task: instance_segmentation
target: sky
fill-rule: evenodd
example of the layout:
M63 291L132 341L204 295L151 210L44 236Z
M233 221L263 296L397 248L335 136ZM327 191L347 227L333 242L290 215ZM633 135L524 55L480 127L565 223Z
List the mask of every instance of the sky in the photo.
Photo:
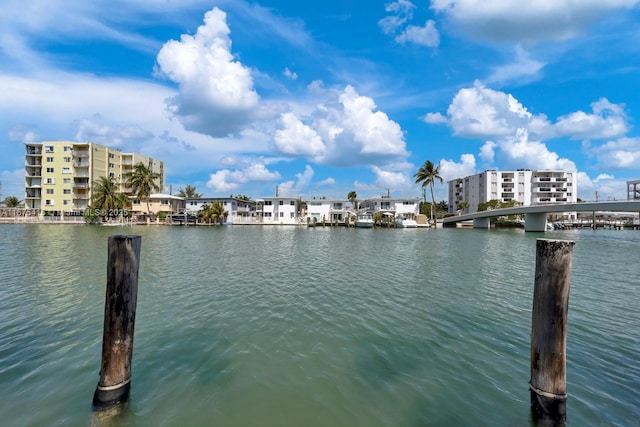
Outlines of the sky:
M492 169L558 169L578 172L578 198L590 200L626 199L626 181L640 178L640 0L539 0L531 3L518 0L347 0L315 2L220 0L113 0L109 2L61 0L2 0L0 27L0 173L2 196L24 196L24 143L56 140L91 141L128 152L139 152L164 161L168 191L190 184L206 196L221 197L244 194L252 198L280 195L345 199L351 190L360 197L422 197L422 190L412 177L427 159L438 165L445 184L435 186L436 200L447 200L447 181Z

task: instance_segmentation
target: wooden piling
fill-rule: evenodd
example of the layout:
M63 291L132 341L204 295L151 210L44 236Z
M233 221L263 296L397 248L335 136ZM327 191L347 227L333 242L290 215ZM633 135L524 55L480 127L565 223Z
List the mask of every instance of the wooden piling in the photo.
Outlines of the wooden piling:
M107 284L106 291L102 354L100 378L93 397L93 404L96 409L109 409L128 399L131 383L131 368L137 296L139 262L141 243L141 236L110 236L108 242Z
M531 328L531 362L530 395L531 407L534 418L562 422L566 420L566 403L567 399L566 378L566 346L567 318L570 284L573 241L538 239L536 243L536 265Z

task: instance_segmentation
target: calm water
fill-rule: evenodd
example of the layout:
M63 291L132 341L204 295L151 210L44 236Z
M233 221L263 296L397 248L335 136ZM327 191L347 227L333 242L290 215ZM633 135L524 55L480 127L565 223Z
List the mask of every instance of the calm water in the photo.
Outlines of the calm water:
M0 424L10 426L86 426L90 425L145 426L529 426L529 342L536 239L543 235L518 231L454 229L434 230L382 230L240 226L218 227L101 227L53 225L0 225ZM568 358L568 424L579 426L637 425L640 415L640 285L640 231L550 231L545 237L575 240L569 315ZM91 412L91 399L98 380L106 277L107 236L118 233L143 235L131 401L119 416L102 422Z

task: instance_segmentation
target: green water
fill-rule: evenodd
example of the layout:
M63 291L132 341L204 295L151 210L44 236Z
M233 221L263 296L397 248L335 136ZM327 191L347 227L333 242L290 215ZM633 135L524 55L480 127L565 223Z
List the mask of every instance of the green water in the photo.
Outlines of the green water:
M166 426L529 426L529 343L536 239L544 235L513 230L424 229L362 229L240 226L216 227L105 227L49 225L0 225L0 391L0 424L8 426L85 426L89 425ZM640 231L549 231L543 237L575 240L567 349L568 420L570 425L636 426L640 415L640 316L639 311ZM90 409L100 363L108 235L120 233L143 235L130 404L116 417L99 418Z

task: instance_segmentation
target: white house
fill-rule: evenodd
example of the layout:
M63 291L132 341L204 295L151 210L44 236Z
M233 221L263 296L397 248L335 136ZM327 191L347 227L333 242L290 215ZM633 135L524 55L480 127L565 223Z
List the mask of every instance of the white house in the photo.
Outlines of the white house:
M301 202L300 198L292 197L265 197L257 200L256 215L261 216L263 224L298 224L300 220L298 214Z
M365 200L360 202L359 205L360 210L366 210L373 213L381 212L393 214L393 216L417 215L419 213L420 199L418 198L401 198L382 197L378 198L374 198Z
M190 198L186 199L186 212L196 215L200 211L201 211L205 204L211 204L215 202L219 202L222 203L224 209L228 214L225 222L232 224L235 223L242 223L251 221L255 213L253 209L254 202L233 197L204 197L202 198Z
M320 198L316 199L306 200L307 210L306 217L311 220L321 221L344 222L347 218L352 209L350 209L351 203L345 200Z

